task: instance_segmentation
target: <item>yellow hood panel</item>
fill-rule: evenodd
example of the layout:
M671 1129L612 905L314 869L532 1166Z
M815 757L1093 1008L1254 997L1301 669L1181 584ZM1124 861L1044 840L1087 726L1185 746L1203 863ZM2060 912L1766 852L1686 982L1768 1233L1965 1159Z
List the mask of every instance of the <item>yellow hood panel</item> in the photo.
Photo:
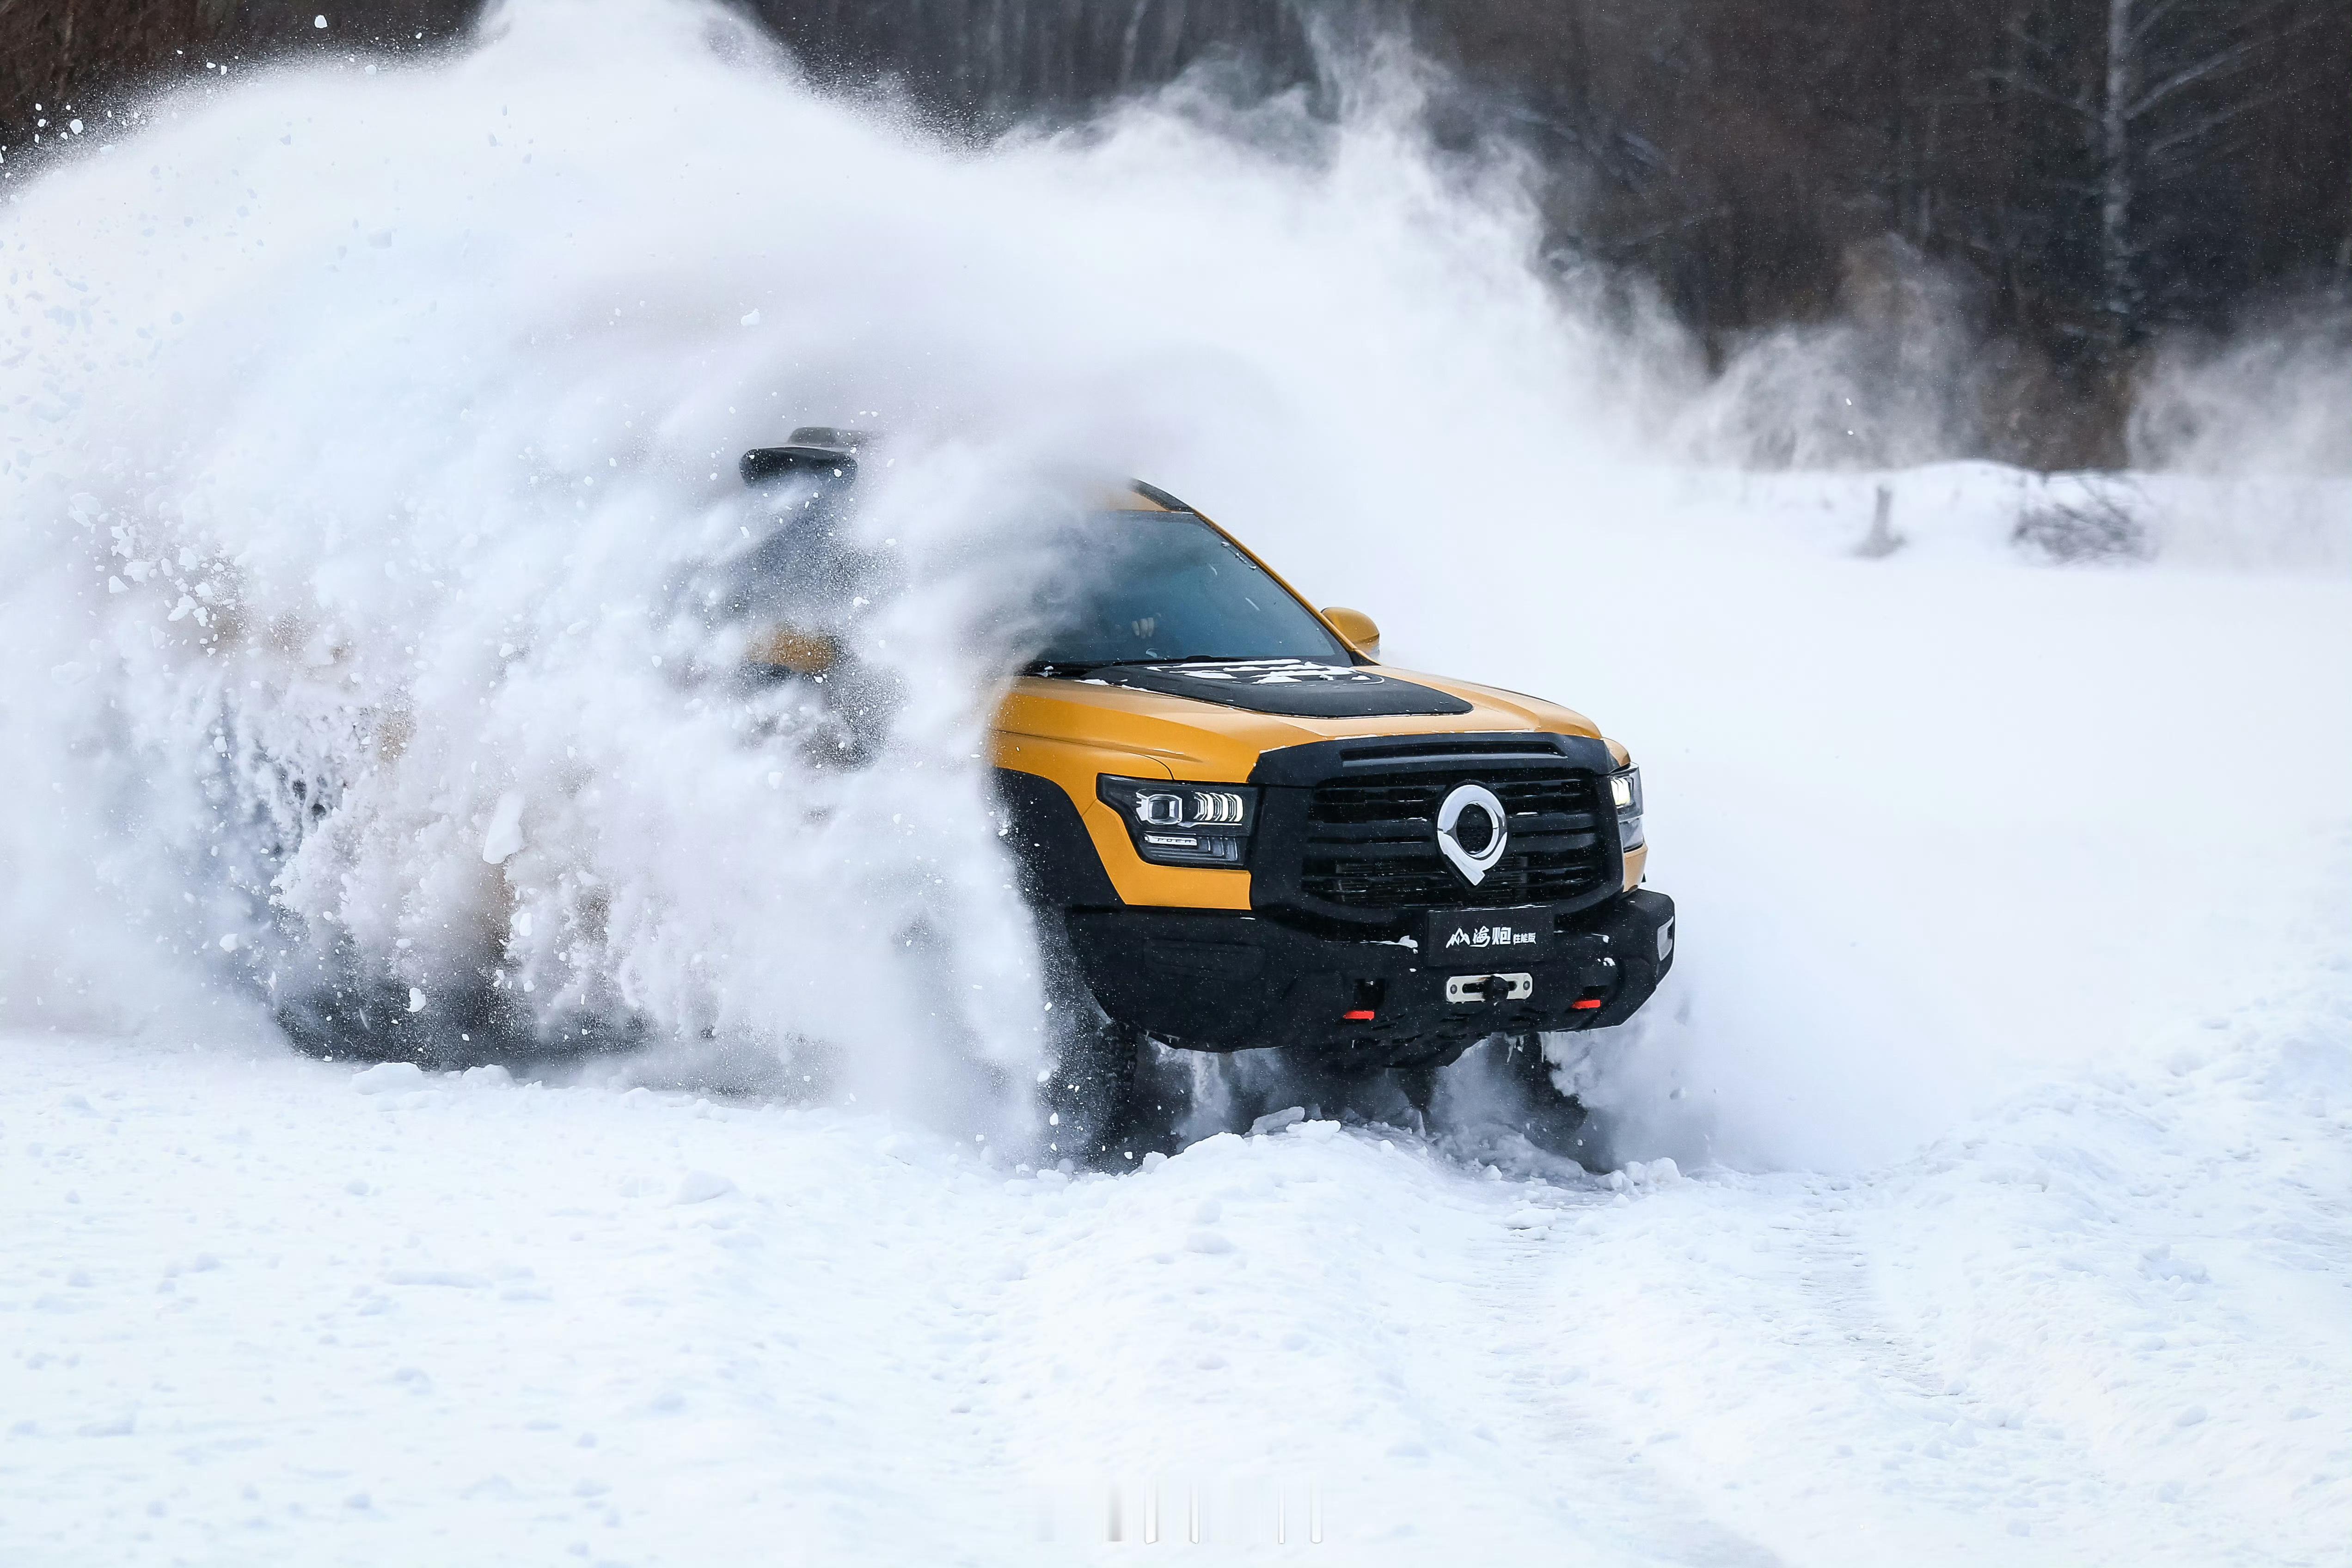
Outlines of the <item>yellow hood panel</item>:
M995 728L1002 738L1024 736L1087 744L1150 756L1166 765L1175 778L1199 782L1243 782L1265 751L1343 738L1476 733L1546 732L1600 738L1600 730L1580 713L1540 700L1441 677L1381 666L1379 672L1439 689L1474 705L1462 714L1330 718L1269 715L1187 699L1078 679L1024 678L1014 680L997 715Z

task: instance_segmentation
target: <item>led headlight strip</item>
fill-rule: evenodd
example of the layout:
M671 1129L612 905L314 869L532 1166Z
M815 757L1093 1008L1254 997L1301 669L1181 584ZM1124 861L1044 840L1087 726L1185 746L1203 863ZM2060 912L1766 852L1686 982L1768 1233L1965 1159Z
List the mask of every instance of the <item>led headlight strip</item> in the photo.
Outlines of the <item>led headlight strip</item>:
M1643 795L1639 767L1630 767L1610 775L1610 787L1618 819L1621 847L1627 852L1643 847L1645 842L1643 825Z
M1257 790L1245 786L1193 784L1102 775L1098 783L1098 796L1118 814L1139 855L1148 862L1173 866L1241 867L1257 809Z

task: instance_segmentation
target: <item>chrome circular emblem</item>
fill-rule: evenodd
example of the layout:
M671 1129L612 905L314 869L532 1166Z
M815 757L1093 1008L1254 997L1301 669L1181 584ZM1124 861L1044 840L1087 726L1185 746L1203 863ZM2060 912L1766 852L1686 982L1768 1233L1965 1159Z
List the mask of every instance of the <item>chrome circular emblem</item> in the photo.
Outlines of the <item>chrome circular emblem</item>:
M1487 788L1478 784L1462 784L1452 790L1441 804L1436 821L1437 844L1443 854L1474 887L1500 861L1507 844L1507 813L1498 798Z

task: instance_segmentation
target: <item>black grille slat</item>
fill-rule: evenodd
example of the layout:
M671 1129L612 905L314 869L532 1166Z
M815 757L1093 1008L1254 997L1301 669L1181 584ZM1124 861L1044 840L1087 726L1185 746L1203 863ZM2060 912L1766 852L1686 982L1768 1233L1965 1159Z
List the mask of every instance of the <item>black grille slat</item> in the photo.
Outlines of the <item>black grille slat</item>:
M1597 849L1603 842L1601 834L1591 831L1580 832L1523 833L1514 826L1511 836L1511 847L1536 851L1566 852Z
M1316 838L1318 843L1333 844L1369 845L1383 843L1418 843L1434 829L1426 820L1415 825L1402 825L1391 820L1360 823L1316 824Z
M1557 762L1532 777L1525 765L1533 759L1515 748L1508 769L1491 765L1505 759L1455 755L1424 760L1408 771L1377 772L1351 759L1350 774L1316 785L1307 812L1300 888L1307 898L1362 910L1573 901L1601 886L1610 869L1594 775ZM1502 860L1474 888L1454 872L1436 847L1435 816L1447 793L1464 782L1478 782L1494 791L1509 816L1510 841Z
M1398 862L1417 865L1425 858L1424 847L1416 841L1396 840L1349 842L1344 848L1331 852L1334 859L1384 865Z
M1597 818L1590 813L1548 812L1515 812L1510 815L1509 830L1516 837L1522 834L1539 836L1584 836L1595 834L1598 825Z

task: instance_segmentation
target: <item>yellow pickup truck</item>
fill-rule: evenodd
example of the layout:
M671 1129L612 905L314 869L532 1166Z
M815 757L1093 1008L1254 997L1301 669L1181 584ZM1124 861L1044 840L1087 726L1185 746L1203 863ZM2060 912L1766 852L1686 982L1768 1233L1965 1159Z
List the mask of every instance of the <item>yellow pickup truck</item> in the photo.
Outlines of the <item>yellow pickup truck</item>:
M1132 481L1063 532L1063 572L994 722L998 799L1045 940L1061 1025L1052 1142L1064 1156L1102 1158L1128 1135L1156 1056L1276 1047L1328 1073L1391 1073L1415 1108L1426 1108L1433 1074L1481 1040L1622 1024L1651 996L1675 957L1674 903L1641 887L1646 858L1641 777L1626 750L1578 712L1532 697L1384 666L1375 623L1354 609L1315 608L1236 538L1165 490ZM813 426L742 459L745 480L758 488L793 479L842 499L855 482L862 434ZM755 659L781 678L820 673L835 658L828 640L789 624L772 631Z

